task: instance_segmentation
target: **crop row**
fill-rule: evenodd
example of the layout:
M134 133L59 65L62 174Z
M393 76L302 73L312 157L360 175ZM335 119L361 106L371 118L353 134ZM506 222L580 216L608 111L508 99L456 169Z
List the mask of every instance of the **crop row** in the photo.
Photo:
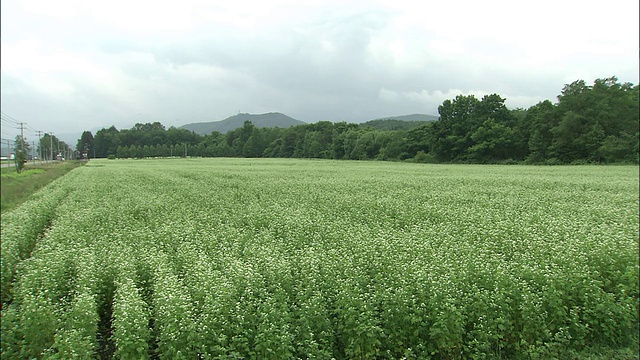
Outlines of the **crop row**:
M589 346L629 347L638 328L638 167L505 167L421 166L406 164L309 161L215 159L205 160L94 161L52 184L44 193L2 219L2 358L184 358L320 359L475 358L543 358L580 352ZM39 224L32 232L23 225L25 221Z

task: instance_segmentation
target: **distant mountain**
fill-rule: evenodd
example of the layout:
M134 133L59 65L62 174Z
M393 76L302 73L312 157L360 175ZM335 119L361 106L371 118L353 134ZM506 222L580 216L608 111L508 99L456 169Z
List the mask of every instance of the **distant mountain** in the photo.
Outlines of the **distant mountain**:
M412 114L408 115L392 116L382 118L374 119L375 120L391 120L412 121L435 121L439 119L439 116L430 115L422 114Z
M372 127L381 130L402 130L406 131L422 125L426 122L434 121L438 120L438 116L419 114L412 114L410 115L394 116L367 121L367 122L360 124L361 127Z
M285 128L297 125L303 125L307 123L297 120L278 112L270 112L272 113L256 114L241 113L219 121L192 123L180 126L180 128L189 130L201 135L207 135L214 131L217 131L221 133L226 133L243 126L244 122L248 120L254 125L259 128L268 127L276 127Z

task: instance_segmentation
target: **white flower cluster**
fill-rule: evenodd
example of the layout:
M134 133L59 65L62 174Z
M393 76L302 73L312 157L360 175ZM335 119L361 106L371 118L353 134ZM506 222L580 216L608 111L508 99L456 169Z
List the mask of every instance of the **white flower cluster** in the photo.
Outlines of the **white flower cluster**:
M625 346L638 323L638 168L630 166L600 167L464 166L377 162L311 161L287 159L165 159L92 162L49 185L31 200L2 217L2 358L59 357L178 358L356 358L563 357L563 351L580 350L586 344Z

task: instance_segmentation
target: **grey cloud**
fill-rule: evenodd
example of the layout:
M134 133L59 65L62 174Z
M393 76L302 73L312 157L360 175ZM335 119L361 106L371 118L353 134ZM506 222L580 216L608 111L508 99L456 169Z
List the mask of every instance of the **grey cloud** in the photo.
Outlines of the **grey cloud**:
M304 121L333 120L360 121L387 116L411 113L436 114L443 94L464 93L496 93L530 107L537 98L554 100L564 83L582 77L588 82L594 80L583 75L598 77L619 75L622 81L637 81L637 57L634 69L627 60L613 60L610 54L600 54L595 66L589 65L595 54L565 54L553 59L555 42L533 44L551 57L535 53L513 36L486 38L455 31L455 37L448 37L447 30L433 31L415 24L398 23L396 10L333 5L310 11L301 8L286 15L262 19L247 27L233 19L223 25L207 20L207 11L218 17L227 7L194 9L193 32L140 32L133 34L99 21L92 25L91 19L77 18L70 22L43 21L39 30L33 25L42 18L32 17L23 22L13 20L3 11L2 31L4 44L34 37L48 48L40 52L44 58L58 48L72 60L74 56L97 67L86 66L80 72L95 79L83 79L67 66L58 66L70 74L51 76L58 79L71 75L64 81L78 91L72 99L39 92L3 68L2 85L4 111L15 117L44 118L51 122L72 124L80 130L108 124L127 127L142 121L159 121L168 126L200 121L220 120L238 111L247 112L279 111ZM403 51L395 52L394 42L405 44ZM31 68L18 69L27 74Z
M330 19L309 24L301 28L282 26L276 34L257 34L254 39L247 39L240 36L236 38L201 37L185 42L151 49L159 64L152 70L145 70L142 65L130 65L126 71L132 75L148 77L158 73L167 73L162 66L178 68L192 64L207 66L220 70L220 82L208 88L212 95L221 92L234 93L256 108L267 108L266 100L270 101L274 111L298 111L304 120L328 119L349 117L350 108L367 106L376 99L381 71L370 59L369 44L372 36L386 26L387 20L380 14L375 12ZM195 82L186 86L206 88L207 84Z

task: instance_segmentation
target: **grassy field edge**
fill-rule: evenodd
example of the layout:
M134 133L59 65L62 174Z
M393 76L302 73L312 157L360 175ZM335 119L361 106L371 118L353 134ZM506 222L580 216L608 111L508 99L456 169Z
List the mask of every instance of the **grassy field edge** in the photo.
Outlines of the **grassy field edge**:
M76 168L85 164L85 162L77 161L66 161L68 162L29 166L21 173L17 173L13 168L9 174L6 168L2 169L1 179L0 208L2 213L11 210L25 201L33 194L48 184Z

